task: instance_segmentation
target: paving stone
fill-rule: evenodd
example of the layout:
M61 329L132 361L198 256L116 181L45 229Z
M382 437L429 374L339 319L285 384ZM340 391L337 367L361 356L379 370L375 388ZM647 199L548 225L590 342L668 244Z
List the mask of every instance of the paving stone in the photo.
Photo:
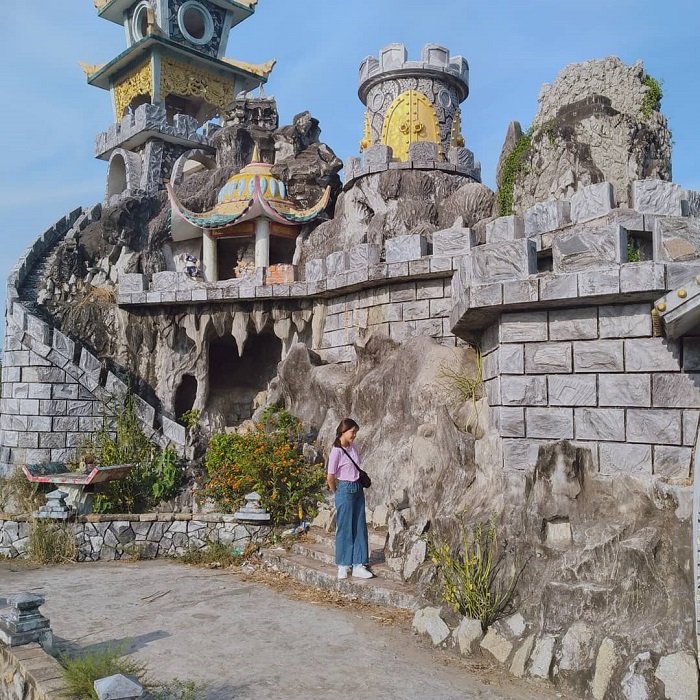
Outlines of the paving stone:
M569 373L572 369L572 353L571 344L565 342L553 343L529 343L525 345L525 372L531 374L562 373Z
M531 676L548 679L553 660L554 646L556 640L554 636L545 634L538 639L531 658L531 662L529 672Z
M650 375L642 374L637 375L625 374L600 374L599 379L599 406L646 407L651 406L651 386ZM658 376L680 376L678 375L653 375Z
M585 308L554 310L549 312L549 340L573 340L596 339L598 335L598 315L596 307L583 307Z
M661 657L654 675L664 684L665 697L669 700L695 700L698 696L698 666L695 654L685 651L681 651Z
M597 379L595 375L557 375L548 377L548 387L549 405L554 406L595 406L597 402Z
M651 304L623 304L599 307L599 320L600 338L607 338L650 337L652 332L651 321Z
M619 655L614 641L609 638L605 638L599 647L596 659L594 676L592 681L591 692L594 700L604 700L606 694L615 669L619 661Z
M642 339L632 339L624 341L625 366L626 371L631 372L643 371L647 372L658 371L680 371L680 343L661 338L644 338Z
M600 443L599 448L599 468L601 473L607 475L627 474L637 476L650 476L652 472L652 452L651 445L644 445L609 443Z
M653 474L663 477L687 479L690 474L691 467L692 451L691 447L678 447L654 444L653 465Z
M492 625L488 630L485 636L480 643L480 647L489 653L501 663L505 663L513 650L513 644L507 639L498 633Z
M528 438L559 439L573 439L574 434L573 423L573 409L569 408L532 408L528 407L526 410L526 433Z
M628 442L648 443L652 435L655 442L670 445L681 445L681 411L670 409L631 409L627 411L626 437Z
M547 405L547 388L545 376L501 376L501 400L504 406L543 406Z
M573 343L574 372L608 372L623 371L624 367L623 356L623 342L618 340L599 340L595 341L577 341Z

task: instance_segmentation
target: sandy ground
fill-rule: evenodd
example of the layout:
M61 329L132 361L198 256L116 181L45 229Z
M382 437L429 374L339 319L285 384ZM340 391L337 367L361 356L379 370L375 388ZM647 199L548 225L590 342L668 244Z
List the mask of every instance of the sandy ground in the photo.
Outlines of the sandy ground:
M341 698L427 700L516 700L562 698L549 687L534 682L514 680L482 660L469 662L448 651L436 651L410 631L410 615L351 602L301 586L273 574L204 569L164 561L116 562L38 568L10 562L0 562L0 599L21 591L41 592L47 599L41 611L50 618L57 649L93 649L108 644L126 643L130 654L147 665L152 677L165 682L176 678L205 685L207 700L280 700Z

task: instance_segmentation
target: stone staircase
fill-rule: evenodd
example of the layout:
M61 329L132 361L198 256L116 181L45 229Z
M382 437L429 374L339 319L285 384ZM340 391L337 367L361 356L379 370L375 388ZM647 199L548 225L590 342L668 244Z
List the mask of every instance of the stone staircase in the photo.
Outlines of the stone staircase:
M317 527L312 527L307 534L292 543L289 549L281 547L269 548L262 551L263 560L269 568L287 573L300 582L323 589L335 591L347 596L356 598L364 602L411 610L417 608L418 603L414 588L401 580L400 576L387 566L384 555L387 533L386 529L369 529L370 564L376 578L366 580L349 578L344 580L338 580L334 556L334 534Z

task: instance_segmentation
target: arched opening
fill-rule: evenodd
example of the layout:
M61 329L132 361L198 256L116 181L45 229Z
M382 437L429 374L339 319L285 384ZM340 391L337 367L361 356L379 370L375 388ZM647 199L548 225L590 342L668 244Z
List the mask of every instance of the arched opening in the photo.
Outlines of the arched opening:
M266 389L270 380L275 376L282 352L282 342L270 332L250 336L246 342L243 355L239 355L236 342L232 336L219 337L211 341L209 348L209 398L207 408L211 415L219 414L221 424L227 426L236 426L253 415L253 400L258 393Z
M146 94L141 94L134 97L129 104L127 111L132 113L136 111L138 107L144 104L151 104L151 99L150 95Z
M126 164L124 158L120 154L116 154L110 161L109 168L107 194L109 197L123 193L127 188L127 179Z
M182 415L193 408L197 393L197 381L195 377L189 374L184 374L181 382L176 391L174 400L175 416L179 420Z

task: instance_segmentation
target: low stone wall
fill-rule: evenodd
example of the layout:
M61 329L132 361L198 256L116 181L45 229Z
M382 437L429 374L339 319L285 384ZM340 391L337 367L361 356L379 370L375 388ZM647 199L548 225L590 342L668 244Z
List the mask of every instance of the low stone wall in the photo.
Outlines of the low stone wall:
M8 647L0 642L0 697L4 700L51 700L58 697L62 697L67 689L59 663L36 643L27 644L20 647Z
M77 561L108 561L137 556L144 559L179 556L193 550L203 549L210 543L218 542L243 549L246 545L263 541L270 532L270 526L239 523L232 514L169 514L151 513L136 515L99 515L95 514L80 516L65 525L75 533L77 552ZM27 515L0 514L0 557L14 558L26 556L31 520Z

